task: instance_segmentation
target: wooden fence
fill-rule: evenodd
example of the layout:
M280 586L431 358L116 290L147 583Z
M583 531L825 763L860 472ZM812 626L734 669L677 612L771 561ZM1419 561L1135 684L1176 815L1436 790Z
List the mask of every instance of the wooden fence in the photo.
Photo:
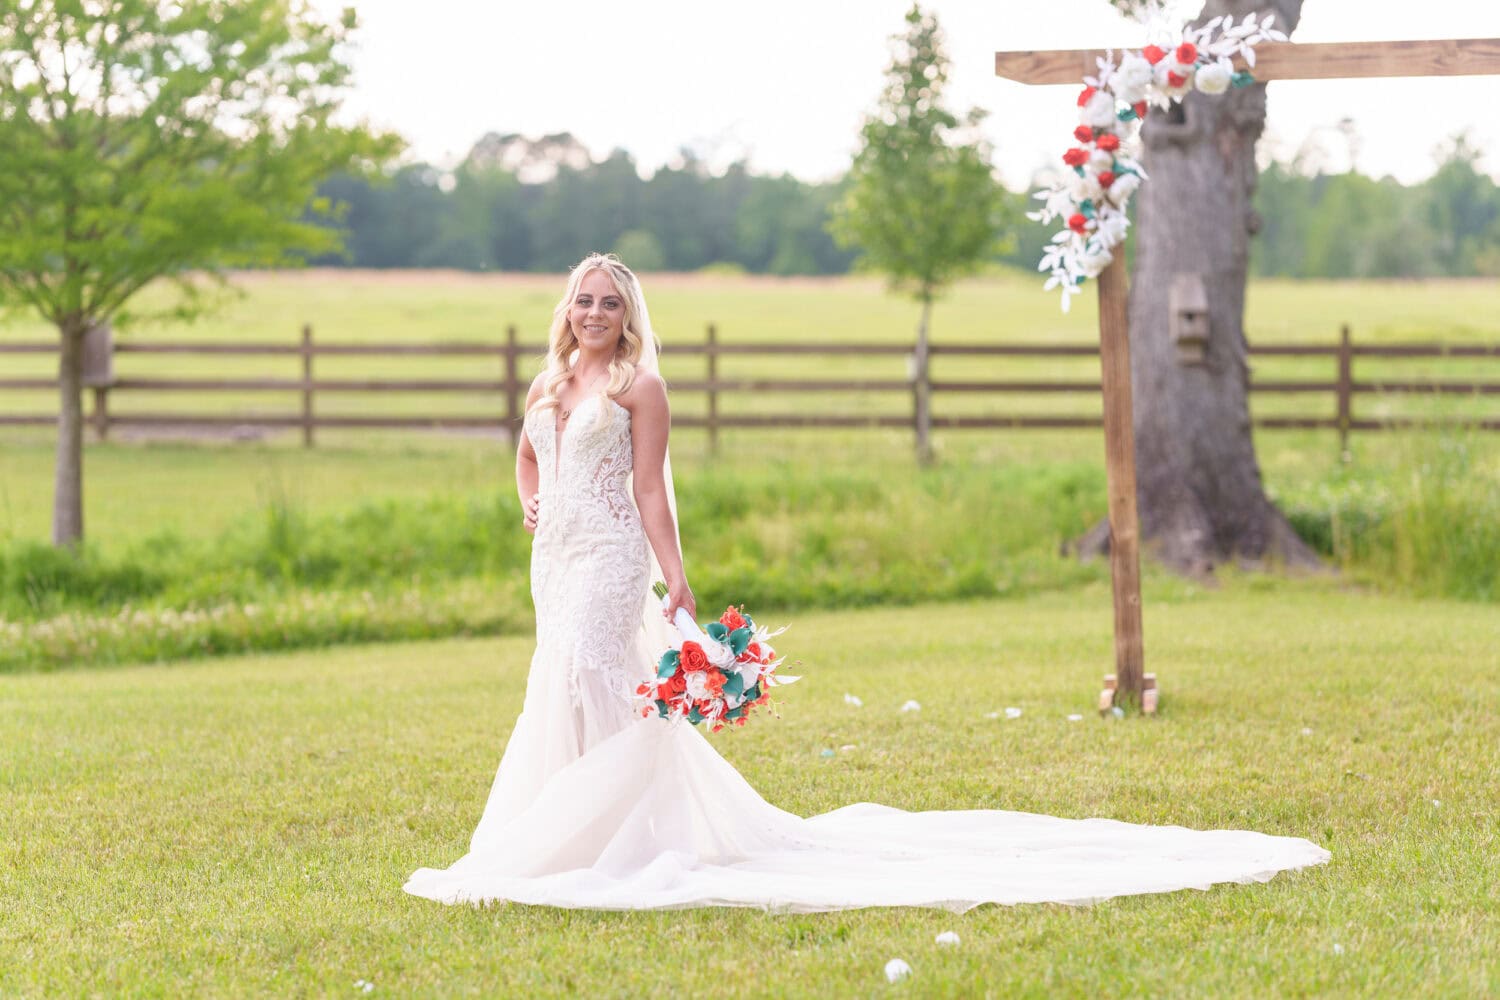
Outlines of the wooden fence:
M480 429L509 434L518 425L529 381L519 375L523 360L541 356L542 345L520 343L514 326L500 343L321 343L305 325L299 341L285 344L131 340L111 345L113 353L229 357L286 356L300 360L300 377L113 377L110 361L89 386L94 404L87 418L100 440L108 438L112 428L184 428L263 427L299 429L305 446L313 446L319 428ZM932 429L1018 429L1099 427L1100 416L1060 415L939 415L931 412L932 397L955 394L1099 394L1100 384L1096 379L1060 380L932 379L930 358L1096 358L1098 348L1088 345L947 343L930 344L927 358L918 357L911 345L790 342L723 343L711 323L701 343L672 342L671 354L703 356L703 378L672 378L672 391L705 394L704 413L674 416L674 425L706 429L712 450L722 429L784 427L909 428L921 436L924 423ZM1332 406L1322 414L1257 416L1255 425L1268 428L1327 428L1337 430L1344 446L1350 432L1430 425L1440 421L1409 417L1363 418L1355 415L1355 398L1368 394L1500 395L1500 381L1355 379L1356 358L1500 358L1500 345L1446 345L1438 343L1355 344L1346 325L1332 344L1251 344L1250 357L1328 357L1334 370L1330 380L1251 380L1252 394L1332 395ZM718 371L721 358L740 356L904 356L909 363L905 378L844 378L724 377ZM720 401L734 393L893 393L911 399L910 413L881 415L822 412L735 414L721 412ZM321 412L319 395L361 393L498 394L500 405L489 415L343 415ZM116 396L185 392L265 392L300 393L299 410L285 413L209 414L111 410ZM493 365L494 377L436 378L335 378L315 375L315 358L343 356L396 358L463 357ZM52 377L6 377L0 370L0 390L56 390ZM0 425L55 424L53 413L17 414L0 410ZM0 343L0 354L57 353L55 342ZM1465 419L1465 426L1500 431L1500 418Z

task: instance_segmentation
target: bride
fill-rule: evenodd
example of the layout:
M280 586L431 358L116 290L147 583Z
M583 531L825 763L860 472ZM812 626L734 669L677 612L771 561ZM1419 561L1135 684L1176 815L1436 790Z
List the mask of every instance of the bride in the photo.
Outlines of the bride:
M530 582L536 611L536 641L524 701L468 852L449 868L416 870L404 890L445 903L503 900L562 907L616 909L751 906L780 911L817 911L872 906L937 906L962 911L982 903L1088 902L1115 896L1269 879L1277 872L1325 862L1330 854L1307 840L1242 831L1200 831L994 810L911 812L864 802L805 819L768 804L691 724L642 714L633 694L664 648L675 644L666 619L678 606L697 614L680 555L667 442L669 407L644 298L635 275L613 256L594 254L574 268L551 325L546 369L531 385L517 457L517 482L533 544ZM659 577L668 584L665 612L648 587Z

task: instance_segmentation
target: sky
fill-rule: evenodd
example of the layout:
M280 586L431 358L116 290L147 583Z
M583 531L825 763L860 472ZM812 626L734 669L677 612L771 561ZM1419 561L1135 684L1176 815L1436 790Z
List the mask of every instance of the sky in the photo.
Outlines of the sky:
M411 158L451 167L487 131L539 136L568 130L600 158L623 146L647 175L689 145L714 168L744 158L757 173L789 173L811 182L841 175L853 155L862 118L876 105L890 53L889 37L902 30L909 0L756 0L754 4L703 0L422 0L352 0L360 19L348 113L406 136ZM1358 81L1281 81L1270 83L1264 152L1286 159L1303 149L1331 172L1349 169L1414 183L1433 173L1435 150L1463 129L1485 154L1482 167L1500 179L1500 76ZM995 50L1141 46L1143 29L1117 15L1105 0L927 0L944 30L951 67L946 102L953 109L984 108L998 174L1017 191L1070 144L1076 87L1029 87L998 79L992 71ZM1307 0L1294 42L1500 36L1500 4L1492 0L1429 0L1420 4L1382 0ZM347 0L312 0L319 10L337 12ZM1199 5L1174 0L1175 9L1191 14ZM1338 125L1351 119L1353 144Z

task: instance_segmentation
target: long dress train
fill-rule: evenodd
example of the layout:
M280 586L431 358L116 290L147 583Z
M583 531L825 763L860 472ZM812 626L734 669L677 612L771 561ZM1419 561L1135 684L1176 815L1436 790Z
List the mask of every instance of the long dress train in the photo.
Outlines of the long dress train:
M639 715L632 692L656 658L639 625L649 566L647 544L630 492L632 451L628 410L600 395L578 407L558 442L553 409L529 414L524 425L538 458L543 497L531 562L538 637L522 708L467 854L447 869L419 868L405 884L406 892L446 903L504 900L572 908L659 909L719 905L801 912L887 905L933 906L962 911L982 903L1087 902L1118 896L1268 879L1280 871L1327 862L1330 853L1307 840L1243 831L1205 831L993 810L909 812L864 802L805 819L768 804L692 725Z

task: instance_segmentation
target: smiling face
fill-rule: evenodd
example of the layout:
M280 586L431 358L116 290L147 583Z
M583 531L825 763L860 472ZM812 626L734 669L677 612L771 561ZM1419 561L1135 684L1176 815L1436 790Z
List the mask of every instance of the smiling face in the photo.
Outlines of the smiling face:
M569 324L584 352L613 355L623 334L626 315L625 301L607 274L599 269L593 269L583 277L569 310Z

